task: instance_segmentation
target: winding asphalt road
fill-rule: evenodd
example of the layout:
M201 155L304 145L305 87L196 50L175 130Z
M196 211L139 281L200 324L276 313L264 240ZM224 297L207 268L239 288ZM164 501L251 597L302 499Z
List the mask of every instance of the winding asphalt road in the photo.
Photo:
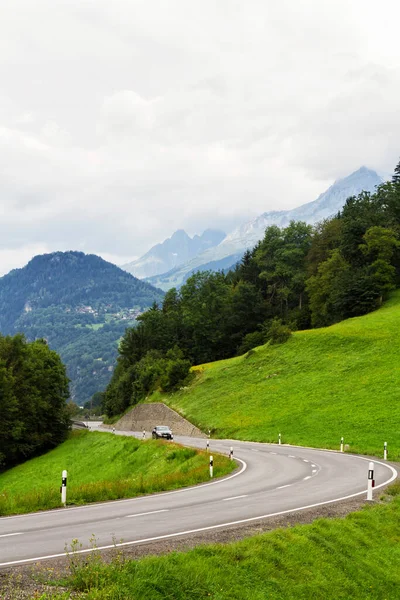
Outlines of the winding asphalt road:
M82 552L90 551L90 539L94 534L98 549L112 548L116 545L131 545L177 537L267 518L366 494L369 459L347 454L289 446L222 440L210 440L210 452L228 453L232 445L240 469L226 478L190 488L138 498L56 510L0 519L0 568L64 556L66 544L76 537L82 545ZM375 461L376 490L397 478L397 471L387 463ZM177 437L175 442L205 448L205 439Z

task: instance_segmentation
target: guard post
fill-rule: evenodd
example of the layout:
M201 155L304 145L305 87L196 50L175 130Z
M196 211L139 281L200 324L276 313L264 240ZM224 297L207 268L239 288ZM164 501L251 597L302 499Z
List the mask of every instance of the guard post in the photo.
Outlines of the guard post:
M61 491L61 502L64 507L66 506L67 486L67 471L63 469L62 474L62 483L60 491Z
M210 455L209 467L210 477L211 478L213 478L213 457L214 456Z
M384 460L387 460L387 442L384 442Z
M232 462L233 459L233 447L231 446L230 448L229 457Z
M344 448L344 439L342 435L341 439L340 448L340 452L343 452Z
M369 462L368 479L367 498L368 502L373 500L373 488L375 487L374 472L374 464L373 462Z
M281 433L279 433L278 438L278 444L281 445Z

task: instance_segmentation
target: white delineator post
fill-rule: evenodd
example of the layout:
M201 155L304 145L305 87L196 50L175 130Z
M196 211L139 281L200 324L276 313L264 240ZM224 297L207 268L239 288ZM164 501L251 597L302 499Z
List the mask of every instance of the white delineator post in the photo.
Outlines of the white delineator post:
M387 460L387 442L384 442L384 460Z
M278 438L278 444L281 445L281 433L279 433Z
M211 478L213 478L213 457L214 456L210 455L209 467L210 477Z
M374 475L374 463L370 461L369 466L368 477L367 498L368 502L373 500L373 487L375 486Z
M146 432L144 428L143 433L143 440L144 440L146 436Z
M113 434L115 434L115 427L113 427L112 430Z
M340 452L343 452L344 448L344 439L345 438L341 437L340 450Z
M233 447L230 447L230 451L229 456L230 460L233 460Z
M64 470L62 472L62 476L61 495L61 502L63 506L66 506L67 486L67 472L68 471Z
M207 440L206 443L206 451L209 452L209 440Z

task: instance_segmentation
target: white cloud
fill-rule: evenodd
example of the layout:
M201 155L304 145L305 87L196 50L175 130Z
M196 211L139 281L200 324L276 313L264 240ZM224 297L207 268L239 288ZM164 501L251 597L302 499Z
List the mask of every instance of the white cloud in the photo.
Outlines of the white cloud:
M0 248L0 276L4 275L12 269L21 268L34 256L38 254L43 254L49 251L47 246L43 244L29 245L13 249L4 249Z
M37 249L79 249L115 258L115 263L140 254L181 226L193 234L209 226L230 228L267 210L292 207L313 199L334 180L364 164L390 173L398 159L400 74L400 56L397 45L400 10L395 0L382 0L378 8L373 0L300 0L247 0L204 0L200 4L183 0L62 0L56 3L49 0L3 0L0 21L0 78L3 92L0 96L0 257L6 270Z

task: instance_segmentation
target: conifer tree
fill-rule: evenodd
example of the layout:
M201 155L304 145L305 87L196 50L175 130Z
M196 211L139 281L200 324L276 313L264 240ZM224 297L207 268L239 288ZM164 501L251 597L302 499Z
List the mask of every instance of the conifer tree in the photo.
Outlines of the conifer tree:
M400 160L395 168L394 173L394 174L392 177L392 182L396 184L400 184Z

